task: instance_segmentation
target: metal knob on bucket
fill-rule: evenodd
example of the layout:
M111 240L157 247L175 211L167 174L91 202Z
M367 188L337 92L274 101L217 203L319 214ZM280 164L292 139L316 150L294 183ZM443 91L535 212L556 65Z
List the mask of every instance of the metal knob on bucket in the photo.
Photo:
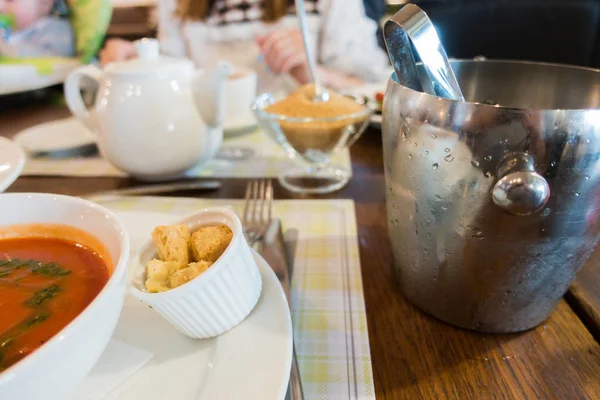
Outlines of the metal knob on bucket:
M535 167L532 157L527 154L521 153L513 153L507 155L501 161L497 169L497 174L498 180L494 186L492 192L492 199L497 206L514 215L525 216L530 215L540 210L547 204L550 194L550 190L547 182L542 176L535 172Z
M600 99L600 70L535 63L485 60L481 61L454 61L450 63L466 101L425 93L394 76L388 83L383 109L383 145L389 234L400 288L405 297L427 313L455 325L484 332L514 332L532 328L546 319L567 290L573 279L600 239ZM424 65L416 65L418 76L426 76Z

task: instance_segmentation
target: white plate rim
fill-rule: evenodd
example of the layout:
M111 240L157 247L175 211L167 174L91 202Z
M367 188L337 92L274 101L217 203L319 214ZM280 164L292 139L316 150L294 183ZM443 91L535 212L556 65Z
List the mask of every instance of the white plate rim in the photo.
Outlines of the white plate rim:
M252 131L258 127L258 121L253 117L248 118L240 120L231 120L229 121L225 120L223 126L223 131L225 136L229 136Z
M286 314L283 318L286 320L285 331L287 341L285 350L278 353L281 355L277 368L282 371L279 381L279 387L273 390L276 394L272 400L284 399L287 389L291 369L293 341L293 333L291 319L291 314L288 306L287 299L279 283L278 278L262 257L253 251L253 253L263 276L263 293L270 285L274 285L277 295L273 296L273 301L280 301ZM158 225L180 220L183 216L172 213L137 211L133 210L131 211L116 211L115 214L119 220L127 219L133 216L136 218L142 218L146 221L157 221L147 223ZM210 373L212 380L227 381L226 373L223 368L219 369L213 368ZM135 258L139 249L134 248L135 244L138 240L132 240L132 258L129 263L135 262ZM241 358L236 354L227 354L223 357L227 358L235 356L236 361L239 362ZM236 393L243 393L245 389L238 387L241 383L237 381ZM248 371L254 371L259 374L262 371L252 370L252 361L249 360ZM200 399L204 399L211 394L203 392ZM129 235L133 239L139 236L128 231ZM264 294L261 294L258 307L262 304ZM243 328L245 321L232 330ZM260 400L270 400L272 399L260 396ZM227 332L217 339L221 338L226 339ZM126 222L124 222L126 229L130 228ZM223 348L223 344L219 343L219 348ZM208 387L208 382L204 387Z
M41 89L63 83L68 75L74 68L78 67L82 63L77 59L73 57L72 61L66 59L55 66L53 73L46 75L39 75L35 66L26 64L19 64L15 65L5 64L0 65L0 95L4 95L20 93ZM7 80L15 82L15 78L18 84L5 85ZM28 85L22 82L30 82Z
M6 160L10 166L8 170L0 172L0 193L5 191L20 175L25 165L26 157L22 148L14 141L0 136L0 149L5 149L10 155ZM0 162L5 161L2 156L2 152L0 152Z
M344 94L357 96L358 95L369 97L371 99L375 100L374 95L377 92L381 92L385 93L387 85L387 81L382 83L371 83L356 87L347 89L343 91ZM374 113L371 117L369 122L371 126L377 128L381 129L382 125L382 114Z
M13 141L19 144L22 148L28 152L55 152L62 151L81 146L97 144L97 137L91 132L80 122L74 117L69 117L65 118L49 121L32 126L24 129L19 132L13 137ZM81 129L80 139L62 147L56 146L48 141L52 136L56 137L57 132L64 132L68 129ZM36 143L32 147L30 143Z

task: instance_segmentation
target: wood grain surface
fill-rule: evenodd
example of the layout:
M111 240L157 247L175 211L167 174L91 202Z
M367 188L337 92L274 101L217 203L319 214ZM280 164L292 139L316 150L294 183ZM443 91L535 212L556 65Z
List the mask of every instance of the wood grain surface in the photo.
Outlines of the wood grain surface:
M376 393L379 399L600 399L600 348L583 321L589 324L592 331L600 325L600 273L594 267L600 255L597 251L584 270L569 297L569 303L562 301L549 320L535 329L519 334L501 335L481 334L452 327L421 312L403 298L399 292L392 269L390 244L387 235L384 201L384 182L380 132L370 129L352 149L353 177L347 188L325 198L353 198L356 203L360 251ZM74 195L135 185L135 181L118 178L95 178L21 177L10 187L9 191L53 192ZM69 115L63 106L34 105L0 112L0 135L9 137L26 127L45 121ZM243 198L246 180L226 178L220 191L202 196L225 198ZM277 186L276 198L293 198L291 194ZM582 313L584 320L580 319L574 309Z

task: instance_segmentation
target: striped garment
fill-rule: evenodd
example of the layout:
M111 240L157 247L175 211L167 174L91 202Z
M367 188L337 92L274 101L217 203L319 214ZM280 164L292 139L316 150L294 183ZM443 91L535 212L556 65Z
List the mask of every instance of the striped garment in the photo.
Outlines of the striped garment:
M223 59L235 65L257 71L259 91L276 93L292 91L298 84L289 74L277 74L266 68L255 40L256 36L281 29L298 28L299 24L293 6L288 10L288 14L276 22L262 22L264 0L218 0L206 21L187 21L176 17L177 0L159 0L158 5L158 35L162 53L177 57L188 56L200 67L211 68ZM308 15L309 47L318 63L328 68L374 83L385 82L392 72L387 55L377 42L377 24L365 15L363 0L305 0Z

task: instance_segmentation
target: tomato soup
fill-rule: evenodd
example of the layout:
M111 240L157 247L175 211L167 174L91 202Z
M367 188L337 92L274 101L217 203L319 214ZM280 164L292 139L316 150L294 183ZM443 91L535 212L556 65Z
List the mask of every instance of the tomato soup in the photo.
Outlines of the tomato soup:
M110 275L110 264L105 261L105 257L85 245L67 239L50 237L25 237L0 238L0 372L22 359L50 339L83 311L104 287Z

